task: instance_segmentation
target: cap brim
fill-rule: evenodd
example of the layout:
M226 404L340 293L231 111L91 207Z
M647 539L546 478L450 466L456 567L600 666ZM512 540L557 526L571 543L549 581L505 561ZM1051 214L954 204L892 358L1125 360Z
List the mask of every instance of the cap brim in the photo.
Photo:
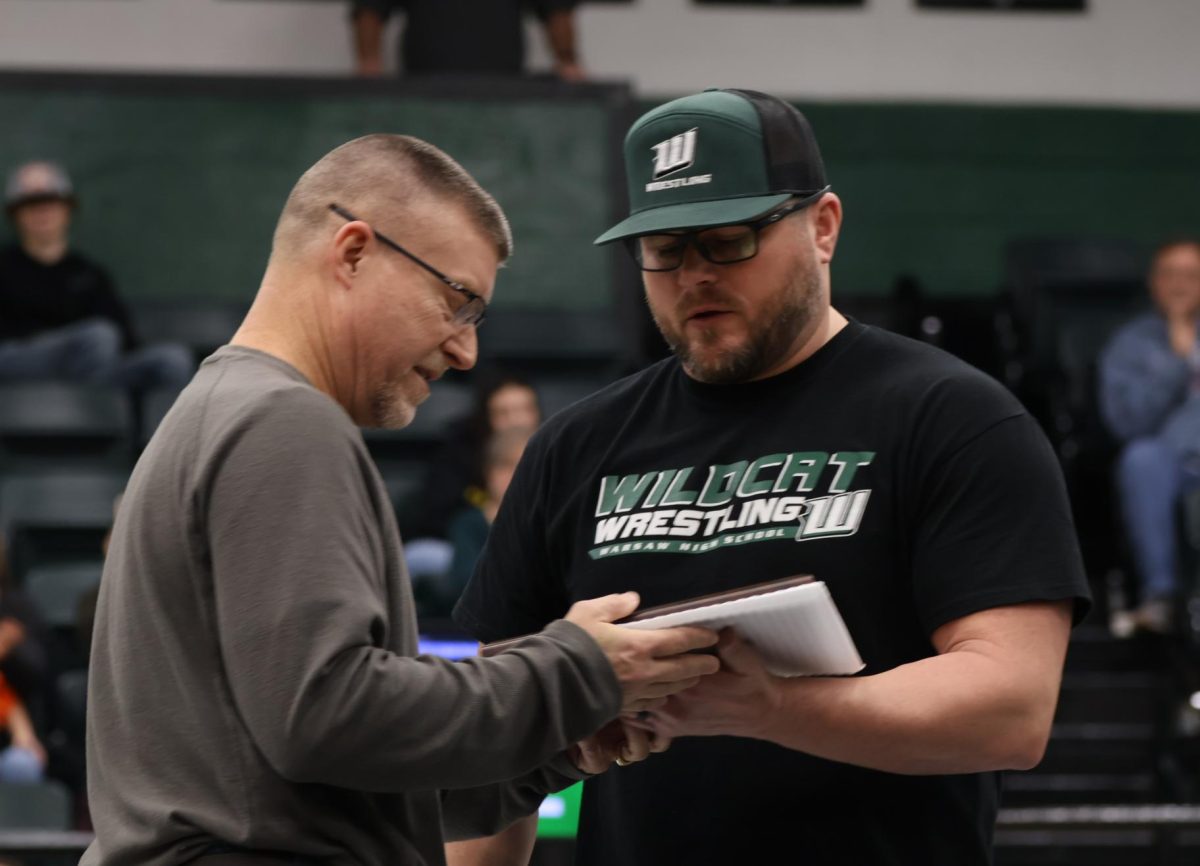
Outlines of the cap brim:
M718 226L748 221L784 203L792 197L791 193L674 204L650 209L631 215L595 239L594 244L600 245L628 237L658 232Z
M27 205L55 201L59 201L73 205L75 200L73 195L54 192L38 192L15 197L5 202L5 208L10 211Z

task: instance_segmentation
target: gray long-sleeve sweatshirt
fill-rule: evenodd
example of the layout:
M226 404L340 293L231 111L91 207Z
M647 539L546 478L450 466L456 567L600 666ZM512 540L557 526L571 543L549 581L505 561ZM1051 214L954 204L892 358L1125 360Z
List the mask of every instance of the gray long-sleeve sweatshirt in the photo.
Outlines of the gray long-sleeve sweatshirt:
M288 364L251 348L225 347L209 358L163 422L132 474L116 523L98 605L89 693L88 774L96 838L82 866L185 864L215 842L364 866L443 863L442 839L485 834L536 808L541 796L580 777L561 752L619 713L620 687L600 648L574 624L558 621L522 647L498 657L455 662L416 656L416 626L411 594L387 494L357 429L343 410Z

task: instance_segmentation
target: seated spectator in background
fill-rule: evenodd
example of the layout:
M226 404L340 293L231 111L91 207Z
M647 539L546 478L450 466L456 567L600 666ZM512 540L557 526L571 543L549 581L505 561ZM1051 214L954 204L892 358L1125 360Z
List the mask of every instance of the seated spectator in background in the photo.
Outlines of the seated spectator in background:
M16 589L11 586L7 550L0 536L0 672L26 708L32 710L35 717L41 718L49 665L43 626L31 603Z
M69 232L76 198L70 178L62 168L50 162L30 162L16 169L7 180L5 208L16 233L18 242L0 250L0 380L32 380L54 378L118 385L138 390L155 387L183 387L193 374L196 365L190 351L181 345L163 344L140 348L128 313L105 270L70 247Z
M449 614L469 580L487 539L489 531L517 466L534 429L519 427L503 429L491 437L485 450L483 473L485 480L485 490L481 503L463 508L451 519L448 529L448 539L453 549L453 556L449 572L441 586L439 613Z
M358 74L366 76L382 75L382 36L387 19L393 11L401 11L407 16L400 42L399 67L404 75L452 74L518 76L525 70L523 11L526 7L537 15L544 28L555 62L555 74L563 80L576 81L585 78L577 56L573 10L577 0L403 0L352 0L352 22Z
M1200 314L1200 241L1187 240L1164 244L1154 255L1148 282L1154 309L1122 327L1105 347L1100 364L1100 399L1103 416L1110 431L1123 445L1116 475L1124 525L1130 541L1141 587L1141 603L1118 630L1137 628L1163 633L1171 630L1175 598L1180 589L1176 510L1180 495L1200 485L1200 343L1196 327Z
M476 390L475 403L471 414L451 426L441 447L432 460L419 498L421 522L412 527L414 537L446 538L450 521L465 505L481 506L486 499L486 481L484 475L484 463L487 444L495 434L512 429L536 429L542 418L536 392L528 382L515 375L496 372L480 379Z
M17 783L35 783L42 780L47 758L45 750L36 735L30 717L16 692L0 673L0 782Z

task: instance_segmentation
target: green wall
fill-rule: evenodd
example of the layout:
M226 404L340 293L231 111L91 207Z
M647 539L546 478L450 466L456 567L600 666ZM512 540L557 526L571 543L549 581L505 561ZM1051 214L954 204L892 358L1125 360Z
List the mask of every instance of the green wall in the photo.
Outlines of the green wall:
M802 105L818 136L833 186L845 202L845 222L834 270L835 291L874 295L889 291L896 274L913 274L932 295L990 295L1002 278L1002 250L1009 239L1034 235L1082 235L1132 239L1150 247L1169 235L1200 234L1200 113L931 105Z
M607 227L612 210L609 96L582 90L575 98L501 93L484 96L409 94L386 88L365 88L352 81L314 83L307 94L302 83L280 88L268 81L214 82L208 87L191 78L181 87L169 80L101 80L0 76L0 164L5 171L26 158L49 157L62 161L74 176L81 204L75 231L76 244L113 269L123 293L130 298L170 297L240 302L252 298L265 264L275 218L293 182L310 164L339 143L369 132L401 132L429 140L455 156L500 202L512 221L517 253L498 281L497 302L503 305L595 308L610 302L612 260L589 241Z
M76 244L110 266L127 297L246 301L253 295L266 259L272 225L291 183L318 156L349 138L371 131L405 132L429 139L457 157L501 202L513 222L517 253L498 281L499 305L593 310L610 304L614 281L612 253L594 249L589 241L609 225L623 191L612 170L616 143L633 116L656 103L631 106L621 88L507 85L493 90L421 88L390 82L0 74L0 167L43 155L63 161L75 176L81 199ZM885 295L899 274L913 275L932 295L978 297L992 295L1001 280L1004 243L1019 236L1072 234L1126 238L1152 245L1165 236L1200 232L1200 112L902 104L803 104L821 143L832 182L846 205L846 219L835 265L835 292L859 295Z

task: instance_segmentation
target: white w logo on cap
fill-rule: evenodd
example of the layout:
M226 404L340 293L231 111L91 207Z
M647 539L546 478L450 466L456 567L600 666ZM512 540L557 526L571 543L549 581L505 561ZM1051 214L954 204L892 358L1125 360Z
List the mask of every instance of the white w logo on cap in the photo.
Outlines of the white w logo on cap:
M654 170L653 179L657 179L693 165L698 128L693 128L685 132L657 144L651 148L654 152Z

